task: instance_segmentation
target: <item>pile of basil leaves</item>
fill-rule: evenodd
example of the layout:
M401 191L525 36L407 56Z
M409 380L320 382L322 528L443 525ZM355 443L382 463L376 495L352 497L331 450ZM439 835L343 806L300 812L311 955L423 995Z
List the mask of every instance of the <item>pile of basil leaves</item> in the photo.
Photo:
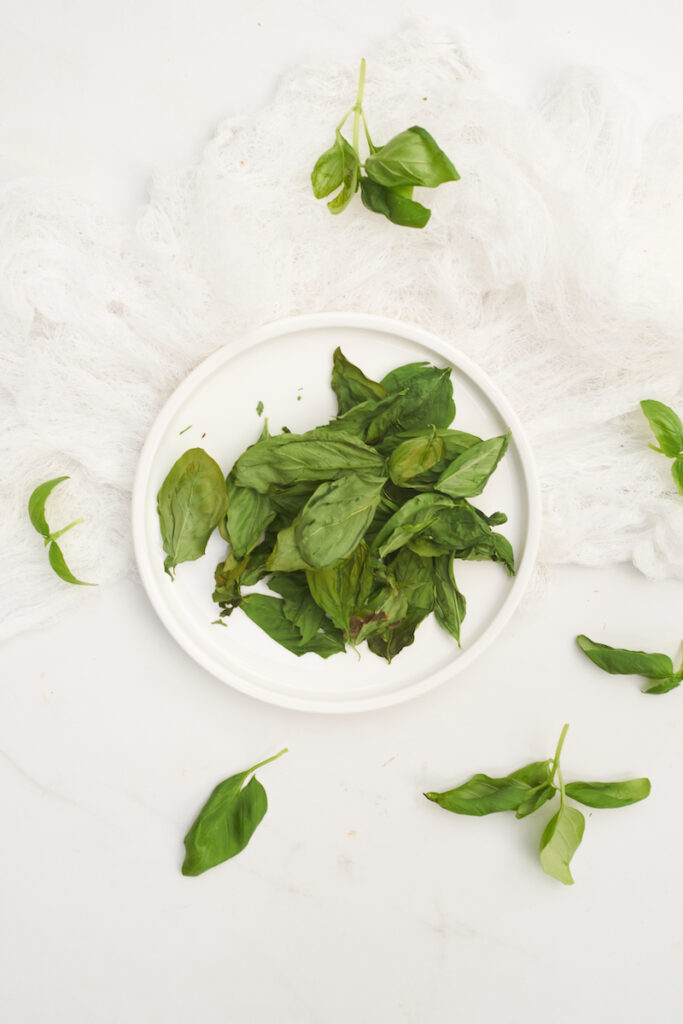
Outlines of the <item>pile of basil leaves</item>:
M366 641L371 652L389 661L414 640L416 627L433 612L440 626L459 642L467 602L454 581L454 560L469 559L498 561L513 576L515 560L510 542L493 528L507 522L504 512L487 515L468 500L480 494L508 447L510 433L486 440L451 427L455 414L451 370L420 362L399 366L378 382L370 379L337 349L334 354L331 384L338 401L338 415L328 423L298 435L287 431L271 437L266 424L257 442L242 452L225 479L219 465L200 447L187 450L172 467L158 494L158 510L167 571L171 578L178 563L200 558L213 531L218 529L229 547L216 569L213 599L219 605L222 624L237 607L277 642L296 655L312 652L324 658ZM243 592L264 579L271 593Z

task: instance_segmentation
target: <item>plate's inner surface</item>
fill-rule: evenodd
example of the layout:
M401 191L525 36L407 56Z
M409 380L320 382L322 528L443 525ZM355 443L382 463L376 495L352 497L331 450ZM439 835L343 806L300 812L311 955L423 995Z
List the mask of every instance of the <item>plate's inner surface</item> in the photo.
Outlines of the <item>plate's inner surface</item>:
M148 560L146 582L157 608L185 647L215 674L231 682L236 677L275 701L351 702L406 690L444 670L469 651L502 609L514 586L501 564L455 561L455 580L467 599L467 612L462 631L462 652L431 616L418 628L414 645L403 650L389 666L363 646L359 656L352 651L323 660L311 653L298 658L278 645L237 609L227 620L227 628L212 624L219 611L211 599L214 570L227 545L215 532L202 559L178 566L174 583L163 573L163 556L156 509L156 494L171 465L186 449L201 445L227 473L239 454L259 437L266 416L272 433L279 433L284 425L299 433L324 423L336 414L336 398L330 387L333 349L340 344L345 355L376 380L401 363L424 360L445 366L448 361L427 347L397 335L363 328L324 326L298 329L234 353L226 350L207 376L200 373L175 409L170 401L169 413L153 451L144 494L144 559ZM527 526L529 497L513 431L511 446L482 495L472 501L487 513L502 509L510 519L500 530L513 544L518 565L522 558ZM486 437L502 433L509 427L482 388L452 363L457 428ZM255 409L260 401L265 408L261 418ZM257 589L270 593L263 582Z

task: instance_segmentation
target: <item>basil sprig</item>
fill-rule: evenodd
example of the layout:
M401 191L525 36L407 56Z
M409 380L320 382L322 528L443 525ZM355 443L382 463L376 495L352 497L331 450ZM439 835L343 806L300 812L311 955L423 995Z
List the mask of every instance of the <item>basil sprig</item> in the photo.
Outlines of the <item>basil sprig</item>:
M643 400L640 404L643 411L658 442L658 446L650 444L650 448L672 459L671 472L679 493L683 495L683 423L675 411L663 403L653 400Z
M515 811L516 818L523 818L535 812L559 793L560 807L547 823L541 836L539 849L541 866L546 873L565 884L574 884L569 864L582 840L585 828L585 818L581 812L567 803L567 797L592 808L613 808L627 806L646 798L650 792L650 782L646 777L617 782L576 782L565 784L560 763L560 758L568 727L564 724L553 758L527 765L502 778L496 778L483 774L475 775L461 786L442 793L426 792L425 797L453 813L478 816L504 811Z
M337 192L327 205L332 214L338 214L346 208L360 187L363 205L371 211L381 214L395 224L422 229L430 219L431 211L413 199L414 186L434 188L443 183L458 180L459 175L451 161L423 127L413 126L395 136L382 146L373 145L362 105L366 64L362 59L356 103L344 116L335 130L334 143L317 159L311 175L313 193L318 200ZM362 119L369 154L362 163L360 152L360 125ZM340 133L352 113L353 117L352 144Z
M86 586L96 586L97 584L82 581L75 576L67 566L62 550L56 542L58 538L77 525L83 522L83 518L79 518L58 530L52 532L47 522L45 509L47 500L53 489L62 482L69 479L69 476L61 476L47 481L37 486L30 496L28 504L29 519L36 530L43 538L44 544L48 549L48 558L50 565L56 574L64 581L73 585Z
M678 687L683 679L683 660L677 672L671 658L666 655L611 647L594 641L584 635L580 635L575 638L578 646L594 664L607 673L621 675L639 675L651 681L643 689L644 693L659 695Z
M186 852L181 872L188 876L196 876L239 854L247 845L266 813L268 805L266 791L253 773L260 768L278 758L288 751L286 747L277 754L225 780L216 786L185 837L184 843ZM252 775L246 786L245 780Z

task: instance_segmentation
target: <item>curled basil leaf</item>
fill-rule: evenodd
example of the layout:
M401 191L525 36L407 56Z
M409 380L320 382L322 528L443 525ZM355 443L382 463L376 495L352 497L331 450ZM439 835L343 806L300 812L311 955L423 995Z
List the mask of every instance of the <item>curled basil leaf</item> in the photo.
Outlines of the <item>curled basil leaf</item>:
M49 544L48 555L50 564L55 573L64 581L73 585L88 586L95 586L98 584L85 582L75 577L68 567L65 560L61 549L55 540Z
M355 406L368 401L377 401L386 397L387 393L384 387L366 376L361 369L349 361L342 352L341 348L337 347L333 354L333 367L331 385L337 397L338 403L338 412L340 417Z
M493 778L483 774L474 775L470 780L459 787L442 793L424 793L427 798L447 810L460 814L480 816L503 811L515 810L527 801L535 789L548 783L550 761L532 763L506 777L500 778Z
M612 674L639 675L649 679L661 680L674 677L674 666L672 661L668 656L663 654L615 648L593 641L585 635L579 635L576 639L577 644L592 662L604 671Z
M361 198L364 206L372 212L384 215L388 220L397 225L415 228L424 228L431 217L431 210L410 198L406 198L394 189L385 186L374 181L367 177L360 177Z

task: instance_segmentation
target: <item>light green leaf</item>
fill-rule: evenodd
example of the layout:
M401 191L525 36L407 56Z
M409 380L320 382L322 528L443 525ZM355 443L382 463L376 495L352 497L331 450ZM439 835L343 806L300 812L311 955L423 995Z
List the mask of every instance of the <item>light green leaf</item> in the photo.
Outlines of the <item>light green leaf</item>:
M367 176L378 184L390 187L416 185L435 187L445 182L458 180L458 173L450 160L427 131L419 126L413 126L393 138L378 151L366 158L365 167Z
M618 782L574 782L566 785L565 790L567 796L585 805L596 808L616 808L630 805L646 798L650 794L651 786L649 779L645 778L641 778Z
M642 410L645 415L656 438L662 453L670 457L675 457L683 452L683 424L679 416L668 406L658 401L652 400L645 400L640 403Z
M203 555L210 535L225 515L227 504L226 486L222 471L215 461L202 448L194 448L185 452L171 468L159 491L157 505L164 551L168 554L163 566L172 579L174 567L183 562L195 560Z
M75 577L66 564L62 551L56 542L52 541L49 546L48 552L48 556L50 564L55 573L64 581L74 585L91 586L95 586L98 584L84 582Z
M543 832L540 845L540 859L543 870L548 874L564 884L569 885L574 883L569 866L572 858L581 842L585 827L585 819L582 813L574 808L563 805L557 813L551 818Z
M435 485L436 489L454 498L461 497L471 497L480 494L508 448L510 432L504 435L486 440L468 449L456 458L441 475Z

